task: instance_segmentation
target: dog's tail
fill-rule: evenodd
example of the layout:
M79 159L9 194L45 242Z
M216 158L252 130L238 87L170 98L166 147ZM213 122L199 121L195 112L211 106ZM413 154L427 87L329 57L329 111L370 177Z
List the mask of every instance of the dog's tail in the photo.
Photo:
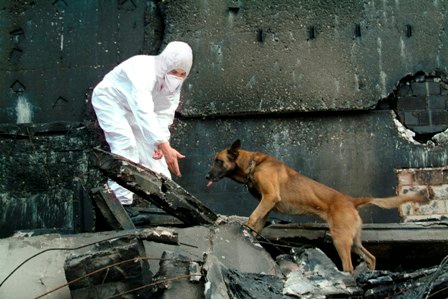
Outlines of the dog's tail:
M385 209L397 208L401 205L407 202L414 202L424 204L428 203L429 201L428 197L424 196L420 194L413 194L411 195L403 195L384 198L369 198L365 197L361 198L353 198L353 202L356 208L363 205L368 204L372 204Z

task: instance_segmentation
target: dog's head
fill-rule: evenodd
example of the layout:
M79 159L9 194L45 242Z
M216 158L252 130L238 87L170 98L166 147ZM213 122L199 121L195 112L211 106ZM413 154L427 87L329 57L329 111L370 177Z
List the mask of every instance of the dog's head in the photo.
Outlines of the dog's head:
M234 141L231 146L221 151L216 154L206 178L208 180L207 187L210 187L213 183L218 181L225 177L230 175L235 170L236 166L236 161L239 154L239 150L241 146L241 142L238 138L238 140Z

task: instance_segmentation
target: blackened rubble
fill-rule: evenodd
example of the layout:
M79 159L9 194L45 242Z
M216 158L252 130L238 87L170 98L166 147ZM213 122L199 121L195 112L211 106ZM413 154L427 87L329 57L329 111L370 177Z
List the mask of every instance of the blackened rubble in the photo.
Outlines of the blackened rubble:
M26 248L21 237L1 239L0 246L10 248L7 258L17 265L37 251L42 252L54 247L71 247L87 243L93 238L97 241L87 248L72 251L56 250L51 254L51 263L47 263L49 255L36 258L41 271L34 271L33 261L24 264L5 280L14 265L0 269L0 297L5 298L35 298L50 293L52 298L66 298L71 296L78 299L77 294L89 294L89 298L101 298L119 296L136 299L138 294L145 294L146 298L165 298L169 297L190 298L381 298L389 297L400 298L446 298L448 294L448 264L446 258L440 265L412 271L390 271L384 270L368 271L362 263L353 275L338 271L336 265L319 249L311 246L293 247L274 259L241 224L247 219L239 217L220 217L216 224L172 229L163 228L128 230L66 236L44 235L26 238ZM25 280L28 287L20 289ZM65 269L65 275L59 274Z
M67 258L64 264L65 276L70 283L69 286L71 292L72 298L88 298L94 295L99 298L112 296L117 293L121 293L130 289L135 289L146 283L152 279L148 264L144 260L145 254L142 239L132 236L126 236L98 243L88 252L84 254L73 254ZM135 296L146 296L149 290L135 290ZM113 265L113 267L108 267L106 272L100 270L109 265ZM171 239L175 238L174 233Z
M358 285L364 289L364 298L383 298L387 297L402 298L446 298L448 293L448 260L446 257L440 265L428 268L425 268L410 272L375 271L371 272L367 271L360 274L357 278Z
M414 270L398 271L381 270L369 271L361 261L353 275L339 271L338 267L320 247L328 244L331 239L323 226L319 228L322 238L315 236L316 229L297 226L297 232L303 233L301 238L290 237L295 233L289 229L287 234L288 240L281 239L284 228L275 226L266 229L266 238L256 238L245 228L246 217L216 215L181 187L119 157L100 152L101 156L98 160L104 172L155 204L166 212L181 219L185 226L174 228L156 228L155 231L171 231L169 240L153 238L149 241L145 234L134 234L132 238L117 234L117 239L103 245L95 245L87 252L73 252L51 265L55 274L65 265L67 280L73 281L97 271L102 274L96 278L69 287L73 295L88 292L92 298L102 298L103 293L97 290L107 291L109 297L126 295L128 299L141 295L151 298L179 297L188 298L382 298L386 297L407 298L445 298L448 294L448 264L446 258L437 265ZM139 262L132 267L132 275L114 276L109 267L129 260ZM51 287L41 277L41 283L51 291ZM0 295L8 295L4 288L0 286ZM70 237L82 240L83 234ZM447 246L447 241L438 240L442 246ZM434 232L429 225L428 235ZM419 259L426 258L423 252ZM432 236L439 236L439 230ZM408 239L408 246L413 242ZM101 286L106 281L107 287Z
M142 287L147 290L146 295L151 298L181 297L186 298L380 298L395 296L402 298L425 298L416 294L439 298L446 298L448 283L448 265L446 261L437 266L411 271L394 272L385 270L369 271L363 262L358 266L354 275L339 271L337 267L322 250L312 246L293 247L274 259L241 224L247 219L239 217L220 217L219 222L211 226L196 226L171 230L174 237L168 242L154 238L143 242L147 261L141 249L135 257L133 276L124 277L114 285L114 278L108 277L114 272L101 271L101 286L92 282L98 281L99 277L90 280L91 285L84 283L84 289L74 288L72 292L98 291L115 290L115 294L125 294L134 298ZM104 261L110 259L115 263L120 263L120 246L108 246L94 247L88 254L72 254L65 263L74 265L73 261L86 261L85 256L98 257ZM116 237L122 241L112 241L127 246L136 242L125 242L129 237ZM132 259L128 252L121 257L124 262ZM144 281L136 272L151 278ZM73 275L66 274L67 278L76 279ZM142 285L136 286L135 281L140 281ZM90 267L90 271L95 272L97 268ZM107 289L103 284L107 280ZM101 249L101 254L94 253ZM144 267L141 262L148 263ZM144 270L150 268L150 273Z

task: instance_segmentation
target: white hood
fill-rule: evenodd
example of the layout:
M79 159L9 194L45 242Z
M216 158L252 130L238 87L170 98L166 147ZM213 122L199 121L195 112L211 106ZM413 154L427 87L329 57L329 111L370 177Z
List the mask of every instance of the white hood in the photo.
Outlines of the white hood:
M178 41L174 41L169 43L165 48L156 58L156 62L157 76L162 78L170 71L174 69L180 68L186 71L188 77L193 61L193 56L191 47L187 43Z

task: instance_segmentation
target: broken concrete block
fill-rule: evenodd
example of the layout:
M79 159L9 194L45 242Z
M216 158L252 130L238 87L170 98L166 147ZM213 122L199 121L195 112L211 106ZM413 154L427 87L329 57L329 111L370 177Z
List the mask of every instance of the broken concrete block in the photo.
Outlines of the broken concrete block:
M227 286L224 280L224 273L225 267L219 260L216 256L212 255L206 257L204 266L204 270L206 273L206 280L204 294L206 299L212 299L217 298L226 299L230 299L228 292Z
M204 252L208 256L214 255L224 265L230 269L234 269L238 271L250 273L264 273L278 276L282 276L281 272L279 267L271 256L258 242L251 234L242 227L240 222L236 221L232 221L227 223L223 222L219 225L215 226L197 226L193 227L176 229L179 240L179 246L167 246L154 242L145 243L146 251L148 256L160 256L166 250L182 254L194 260L202 259ZM158 265L151 264L151 269L157 269Z
M160 257L164 251L168 251L183 255L191 260L203 261L203 255L207 250L210 245L210 241L209 237L210 231L209 227L203 226L193 226L195 227L177 228L175 230L178 237L178 243L174 245L165 245L155 241L144 242L146 253L147 256L156 257ZM154 260L149 261L152 270L156 273L159 269L159 262Z
M281 271L285 277L289 275L291 272L295 272L301 270L295 261L293 256L289 254L282 254L276 257L276 261L279 266Z
M264 298L289 298L282 295L283 283L283 278L275 275L268 275L261 273L250 273L238 271L234 269L230 269L223 264L217 256L211 255L206 257L206 262L204 266L204 270L206 274L205 295L206 299L218 298L223 299L236 298L241 299Z
M211 246L206 253L211 255L215 255L227 268L246 273L260 273L278 276L282 276L280 269L271 256L260 244L246 228L242 227L240 223L232 221L228 223L219 225L215 227L211 227L211 237L210 242Z
M96 299L105 298L122 294L132 293L134 297L143 296L148 296L149 290L139 288L146 284L151 283L152 279L152 275L147 262L144 258L144 248L142 242L137 238L132 238L124 237L96 244L90 251L84 254L74 254L68 257L64 264L65 275L69 284L70 291L73 298L89 298Z
M167 298L204 298L204 282L200 269L199 264L185 256L168 251L164 251L161 257L159 270L153 279L155 285L153 293L153 297L162 299Z
M226 268L224 278L230 298L246 299L261 298L290 298L282 294L284 282L282 278L272 275L249 273L245 273Z
M428 194L431 200L429 204L422 205L414 203L407 203L402 205L399 209L400 215L404 221L427 221L437 219L442 219L448 217L448 190L448 184L445 178L448 169L445 165L444 167L424 168L400 169L395 170L398 182L397 191L398 194L406 194L418 192L423 192L424 194Z
M292 252L294 259L299 267L297 271L290 272L287 276L283 291L283 294L295 296L302 298L314 298L330 296L351 296L362 295L363 290L357 287L356 282L352 275L348 273L339 271L336 266L320 249L314 248L294 248Z

